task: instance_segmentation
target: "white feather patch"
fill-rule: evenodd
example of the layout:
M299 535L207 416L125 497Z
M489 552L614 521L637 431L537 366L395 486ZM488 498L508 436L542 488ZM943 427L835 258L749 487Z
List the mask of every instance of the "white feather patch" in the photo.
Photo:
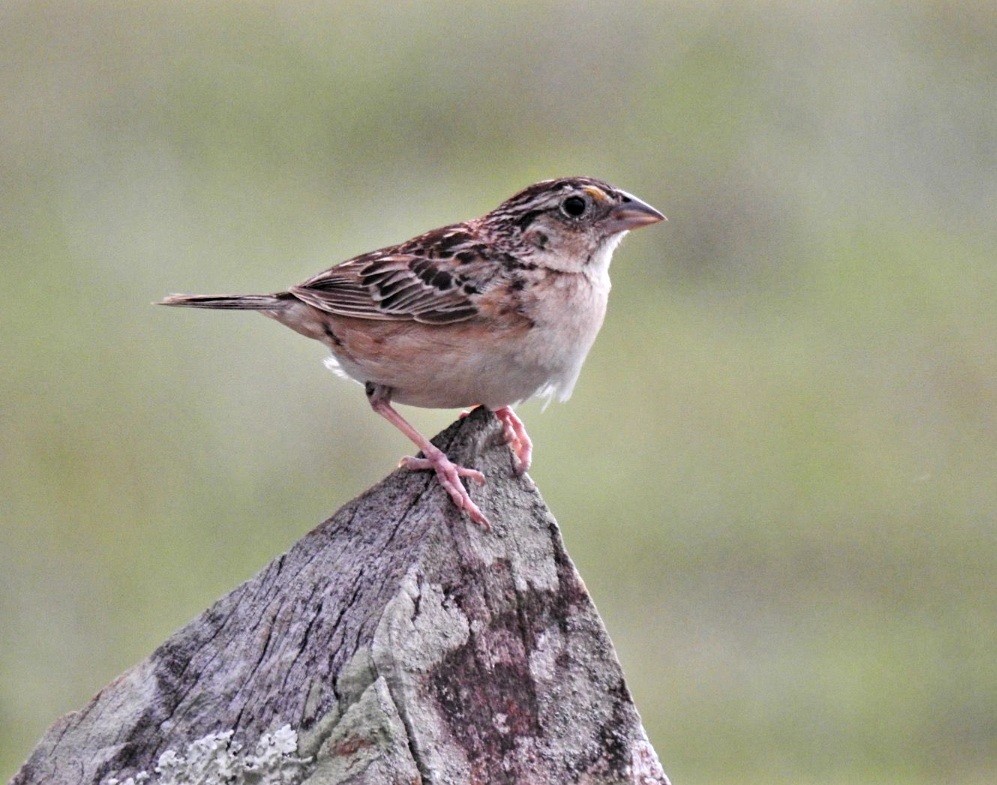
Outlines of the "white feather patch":
M323 360L325 367L335 375L340 378L352 381L356 381L344 370L336 357L332 355L330 355Z

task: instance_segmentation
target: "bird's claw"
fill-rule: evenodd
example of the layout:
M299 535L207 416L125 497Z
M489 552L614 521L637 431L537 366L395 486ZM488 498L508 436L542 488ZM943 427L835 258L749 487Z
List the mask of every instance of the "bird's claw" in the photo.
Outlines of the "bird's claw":
M517 476L521 476L531 467L533 445L522 422L510 407L502 407L494 411L496 415L502 424L504 437L513 454L513 462L514 470Z
M410 470L435 470L438 481L447 492L456 506L468 513L470 518L488 531L491 527L489 521L470 497L460 478L465 477L480 485L485 485L485 477L482 472L455 464L441 452L428 458L404 457L398 465Z

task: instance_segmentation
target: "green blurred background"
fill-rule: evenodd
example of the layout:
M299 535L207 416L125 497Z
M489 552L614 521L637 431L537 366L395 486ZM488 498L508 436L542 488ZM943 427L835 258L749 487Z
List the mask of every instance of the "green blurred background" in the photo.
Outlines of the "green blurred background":
M310 3L83 4L31 2L0 7L0 364L0 779L10 776L48 726L394 466L409 444L369 410L360 390L329 375L319 346L254 315L157 310L149 303L170 291L251 292L279 289L347 257L486 210L541 177L585 173L605 178L661 208L671 221L631 236L617 253L609 317L569 405L521 409L537 446L534 474L613 636L652 741L674 783L983 783L995 775L997 524L997 102L997 13L993 4L513 4L482 9L435 2L376 6ZM406 410L420 428L435 433L455 413Z

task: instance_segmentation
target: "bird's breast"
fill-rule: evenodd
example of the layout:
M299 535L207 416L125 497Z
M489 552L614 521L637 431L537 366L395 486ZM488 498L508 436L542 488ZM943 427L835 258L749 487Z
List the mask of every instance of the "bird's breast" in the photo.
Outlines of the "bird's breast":
M564 401L570 394L584 360L603 321L608 293L608 278L603 286L596 286L582 276L557 275L546 288L528 287L514 318L471 320L444 325L334 318L325 333L336 338L322 339L332 352L341 371L359 382L373 382L392 388L393 401L426 408L458 408L483 405L493 409L540 395L550 395Z
M565 400L570 396L585 360L603 323L610 289L608 274L591 277L583 275L560 275L551 287L538 298L534 312L534 325L524 347L524 357L544 372L547 377L541 389L534 393Z

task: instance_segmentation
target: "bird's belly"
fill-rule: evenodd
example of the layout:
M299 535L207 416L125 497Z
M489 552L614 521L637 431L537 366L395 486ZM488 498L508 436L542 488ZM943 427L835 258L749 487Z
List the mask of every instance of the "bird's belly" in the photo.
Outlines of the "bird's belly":
M324 317L323 335L314 334L331 349L343 373L362 383L371 382L392 388L393 401L426 408L456 408L480 405L496 408L522 401L539 394L567 400L603 320L608 292L608 277L600 287L573 275L546 292L544 307L533 307L530 319L515 316L499 320L472 320L433 327L425 324Z
M429 378L393 387L392 400L409 405L428 408L464 408L480 405L493 409L512 404L531 397L545 385L545 380L514 365L503 367L497 363L493 368L480 369L472 365L463 367L456 365L439 369Z
M508 351L485 347L473 351L463 347L436 348L432 353L410 358L397 358L391 363L366 361L359 365L343 358L338 361L348 375L360 381L371 381L392 388L392 400L399 403L426 408L460 408L481 405L496 408L529 398L550 382L550 370L532 363L529 359Z
M555 392L572 383L591 342L586 340L584 347L571 346L566 352L558 339L543 330L531 329L489 336L490 340L474 334L476 325L450 325L432 332L399 330L384 336L377 347L365 346L363 352L348 352L342 347L330 346L340 369L348 376L363 383L368 381L391 387L394 402L426 408L460 408L478 405L496 408L521 401L548 390Z

